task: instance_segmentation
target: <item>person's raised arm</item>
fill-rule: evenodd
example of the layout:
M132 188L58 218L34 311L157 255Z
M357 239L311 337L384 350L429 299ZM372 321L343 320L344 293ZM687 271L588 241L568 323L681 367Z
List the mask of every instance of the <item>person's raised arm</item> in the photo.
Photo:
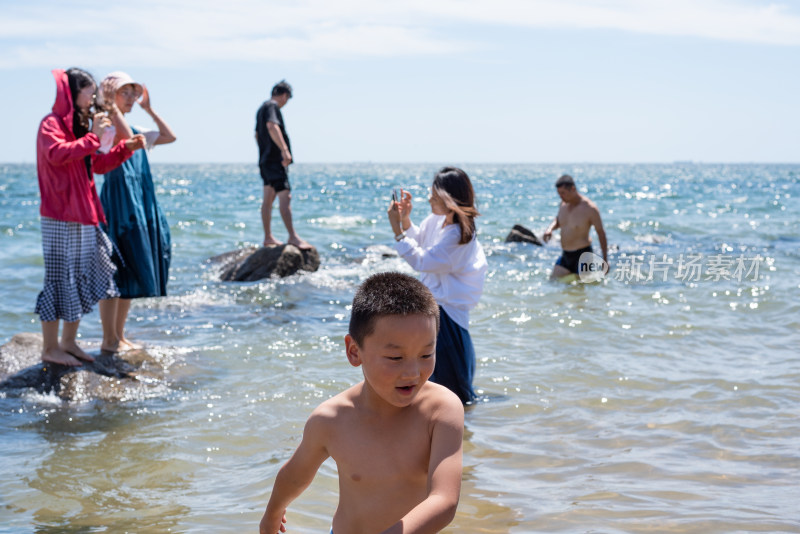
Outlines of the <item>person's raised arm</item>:
M325 421L318 408L311 416L306 424L301 442L294 454L278 472L269 501L259 527L260 534L275 534L279 532L285 532L285 512L290 503L300 495L310 484L319 468L329 455L325 446L326 426Z
M403 236L403 225L401 208L399 202L392 200L387 213L389 221L396 239L399 239L402 234Z
M157 126L159 131L159 136L152 145L168 144L173 142L176 140L176 136L167 123L152 109L150 101L149 92L146 86L143 85L143 92L138 102L140 106L145 112L149 114Z
M402 227L403 231L407 231L412 225L410 214L412 210L412 193L405 191L401 188L400 192L399 207L401 218Z
M110 120L115 129L115 143L123 139L129 139L133 137L133 132L116 104L116 90L114 78L107 78L101 83L101 88L103 99L103 107L107 112Z
M420 246L412 234L407 234L407 239L402 239L395 244L396 249L402 258L406 260L411 267L419 272L440 273L447 273L452 272L460 267L459 261L464 258L462 252L469 249L464 245L459 244L460 234L456 231L447 231L439 241L427 248ZM393 222L393 230L396 227Z
M55 117L51 116L44 119L40 127L37 140L38 149L42 151L48 161L55 165L63 165L72 160L79 159L92 154L100 147L99 137L91 132L77 140L68 140L66 134Z
M145 137L141 134L137 134L130 138L121 140L105 154L98 152L92 155L93 172L97 174L104 174L118 167L125 161L130 158L133 152L144 147L145 143Z
M462 446L464 422L464 409L459 399L454 395L447 394L443 401L435 418L431 441L431 452L428 471L428 496L410 511L398 522L383 532L383 534L434 534L445 528L455 516L460 494L462 471Z
M282 160L282 165L285 167L289 165L292 161L292 156L278 124L270 121L267 121L267 127L268 133L273 142L278 146L281 152Z

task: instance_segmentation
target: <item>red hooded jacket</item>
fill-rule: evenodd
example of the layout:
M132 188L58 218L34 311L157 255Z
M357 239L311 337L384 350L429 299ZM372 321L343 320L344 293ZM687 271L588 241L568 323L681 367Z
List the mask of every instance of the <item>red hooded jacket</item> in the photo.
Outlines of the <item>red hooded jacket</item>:
M121 141L106 154L99 154L100 140L91 132L77 140L72 129L74 108L66 72L60 68L52 71L57 87L56 99L51 113L41 121L37 138L37 170L41 198L40 215L58 220L95 226L107 222L96 190L93 171L88 173L84 160L85 156L91 156L92 167L97 174L107 173L120 165L133 154L125 145L125 140Z

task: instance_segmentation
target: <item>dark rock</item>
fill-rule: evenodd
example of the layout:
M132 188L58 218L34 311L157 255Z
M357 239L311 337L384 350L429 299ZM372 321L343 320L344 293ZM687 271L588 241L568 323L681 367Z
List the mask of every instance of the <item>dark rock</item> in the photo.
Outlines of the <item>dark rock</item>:
M506 238L504 242L518 242L531 243L539 246L543 246L542 241L530 230L520 225L514 225L514 226Z
M144 349L115 354L94 353L95 362L84 362L80 367L66 366L41 362L42 340L41 334L24 333L15 335L11 340L0 348L0 389L5 391L31 388L41 393L55 393L64 400L83 401L96 399L115 400L126 400L139 399L160 393L166 387L164 379L164 367Z
M220 264L221 270L220 278L224 281L255 281L273 276L284 277L294 274L300 270L312 272L318 270L320 263L320 258L316 248L302 250L289 243L277 246L263 247L251 247L225 253L211 258L210 262Z
M396 250L392 247L385 245L380 244L376 245L370 245L366 247L365 251L368 258L375 258L379 257L381 259L395 258L400 256L399 255Z

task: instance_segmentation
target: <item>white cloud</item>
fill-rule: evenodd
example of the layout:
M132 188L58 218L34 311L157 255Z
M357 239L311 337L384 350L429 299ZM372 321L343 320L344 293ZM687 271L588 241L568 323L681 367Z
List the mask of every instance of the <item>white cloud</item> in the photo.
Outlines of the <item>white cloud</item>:
M454 54L492 45L478 42L470 33L455 31L466 22L473 28L482 26L572 29L609 29L647 34L695 36L709 39L791 46L800 45L800 18L785 5L731 0L498 0L418 0L396 1L355 0L296 0L289 2L185 0L140 0L136 3L56 2L48 0L35 0L5 8L0 28L0 68L70 64L182 65L209 60L244 61L283 60L294 61L379 56L410 56Z

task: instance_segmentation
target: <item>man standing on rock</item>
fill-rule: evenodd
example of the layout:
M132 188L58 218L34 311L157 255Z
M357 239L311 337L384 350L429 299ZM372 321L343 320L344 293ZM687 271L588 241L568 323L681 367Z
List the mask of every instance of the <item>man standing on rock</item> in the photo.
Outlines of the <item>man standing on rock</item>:
M271 231L272 204L277 195L280 213L288 232L288 243L302 249L311 249L311 245L299 237L293 227L291 208L291 192L288 176L288 167L293 161L289 139L282 116L281 110L292 97L292 87L284 79L272 88L271 99L264 102L257 112L255 134L259 149L259 167L264 186L261 213L264 230L264 247L283 244L274 238Z
M586 258L580 258L584 253L592 253L590 231L593 225L600 243L603 261L602 267L604 272L608 272L607 241L599 210L593 201L578 193L573 178L568 175L562 175L556 182L557 191L562 201L555 219L543 234L543 240L547 243L551 239L553 231L560 228L561 232L561 244L563 252L553 269L550 279L563 277L570 274L578 274L582 272L581 264L587 263Z

